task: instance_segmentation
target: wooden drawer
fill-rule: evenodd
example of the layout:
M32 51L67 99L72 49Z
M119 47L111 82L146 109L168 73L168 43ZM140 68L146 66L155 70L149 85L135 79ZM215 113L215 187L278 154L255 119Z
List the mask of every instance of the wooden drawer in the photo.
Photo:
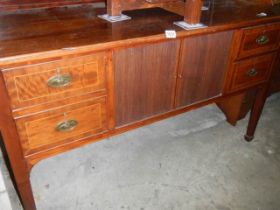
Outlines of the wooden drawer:
M250 87L266 81L269 79L270 74L272 67L271 69L276 53L271 53L273 54L269 54L252 58L253 59L247 59L233 64L233 76L231 82L230 90L233 91L241 89Z
M279 47L280 33L280 24L275 24L273 25L257 27L257 28L244 29L240 32L242 33L241 38L241 43L237 58L241 58L259 54L262 53L270 51L275 50Z
M64 144L101 133L107 130L107 115L106 108L107 106L106 97L99 98L75 104L65 106L52 110L47 111L42 113L16 119L16 123L25 155L44 149L48 149L58 145Z
M96 91L105 91L105 77L107 57L106 53L99 53L97 54L84 56L60 60L44 63L8 69L4 69L3 72L4 77L11 101L12 107L13 109L47 102Z

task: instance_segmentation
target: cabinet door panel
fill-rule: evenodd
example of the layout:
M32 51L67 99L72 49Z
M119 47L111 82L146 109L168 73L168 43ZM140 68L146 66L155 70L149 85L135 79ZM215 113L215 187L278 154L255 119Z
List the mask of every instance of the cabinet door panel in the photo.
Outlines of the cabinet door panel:
M185 106L214 97L221 94L229 51L232 38L232 31L218 33L194 37L187 38L183 40L180 66L176 100L176 106L179 107Z
M170 41L168 42L139 46L132 48L117 50L114 54L115 88L116 120L116 125L119 126L131 123L158 114L171 110L174 102L176 81L176 72L179 49L179 41Z

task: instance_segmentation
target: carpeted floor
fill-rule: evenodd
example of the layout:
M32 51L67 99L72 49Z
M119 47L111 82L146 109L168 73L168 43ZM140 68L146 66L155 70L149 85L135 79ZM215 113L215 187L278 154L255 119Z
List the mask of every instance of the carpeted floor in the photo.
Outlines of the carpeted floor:
M241 120L237 126L233 127L226 123L223 114L213 105L149 125L103 141L70 151L43 161L34 167L31 176L32 184L38 210L161 210L280 210L280 205L280 93L271 97L266 105L256 133L255 141L248 143L242 140L248 119ZM12 196L14 207L19 202Z

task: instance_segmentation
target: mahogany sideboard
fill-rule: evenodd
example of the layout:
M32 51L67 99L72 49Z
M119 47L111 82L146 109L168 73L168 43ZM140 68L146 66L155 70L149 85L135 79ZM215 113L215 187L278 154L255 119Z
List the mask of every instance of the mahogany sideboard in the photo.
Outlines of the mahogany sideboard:
M238 96L246 93L252 89L256 90L256 97L254 101L246 135L246 140L252 140L266 97L272 74L276 69L279 58L280 18L280 6L246 4L242 1L216 1L215 8L202 12L201 21L208 27L194 30L184 30L172 24L183 19L181 15L169 11L175 8L153 8L123 12L131 17L131 20L115 23L110 23L98 18L96 15L106 13L105 9L95 9L91 7L67 7L9 12L0 12L0 129L11 166L17 188L23 205L26 210L36 209L29 178L30 171L37 162L53 155L172 116L212 103L218 103L222 109L228 101L232 102ZM164 31L168 30L176 30L176 38L166 38ZM257 17L262 12L266 13L267 17Z

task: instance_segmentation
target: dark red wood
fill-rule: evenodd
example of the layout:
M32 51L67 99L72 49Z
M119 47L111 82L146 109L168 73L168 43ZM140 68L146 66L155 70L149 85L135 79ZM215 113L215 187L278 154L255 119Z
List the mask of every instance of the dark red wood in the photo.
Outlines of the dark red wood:
M280 6L262 6L244 3L250 1L228 1L232 4L224 5L225 1L217 0L214 9L209 13L203 12L200 20L209 27L201 29L186 31L175 26L172 22L184 19L183 17L158 8L125 12L133 20L112 24L98 18L97 15L106 13L105 9L94 9L90 7L78 7L56 8L45 10L21 11L16 13L10 12L4 12L0 14L0 64L1 68L0 91L0 126L4 139L21 198L25 209L31 210L35 209L29 178L29 173L33 165L39 161L48 157L131 129L211 103L236 94L241 94L251 88L261 85L253 110L246 137L250 140L253 136L265 99L265 90L268 80L263 80L259 83L250 84L242 89L236 89L232 92L226 92L220 96L224 68L221 68L226 59L226 48L231 36L219 36L228 33L232 30L264 24L279 22ZM6 93L12 90L8 83L4 84L2 75L14 67L47 63L57 60L75 57L107 50L115 53L113 61L116 65L112 68L112 63L100 64L101 68L109 68L105 91L85 94L83 90L81 95L68 95L55 101L47 101L43 104L34 104L11 110L13 105ZM22 147L23 138L19 138L20 127L16 127L15 121L27 115L33 115L34 119L41 113L53 112L61 106L76 105L80 102L102 96L106 98L108 115L105 119L108 123L108 130L93 136L86 136L67 142L59 143L53 147L49 144L34 149L32 153L27 153L23 158ZM192 66L191 73L195 73L197 81L203 84L198 90L199 94L195 94L190 97L193 104L182 108L174 109L176 81L178 82L178 77L183 77L181 69L178 74L178 62L186 62L179 59L180 41L185 40L194 40L187 50L191 50L184 59L189 59L190 64L186 63L182 66ZM158 4L132 0L121 9L128 8L154 7ZM165 29L173 29L177 31L177 38L173 40L167 40L164 34ZM257 19L256 15L259 11L268 13L269 17ZM233 57L228 64L232 66L237 58L233 52ZM262 50L245 58L255 55L269 53ZM241 40L237 39L233 45L239 47ZM115 127L115 117L118 125L123 127ZM185 85L190 87L194 89L195 85ZM177 89L177 93L186 91ZM198 61L195 66L191 61ZM35 91L36 85L31 83ZM206 47L198 45L205 43ZM202 73L195 70L202 69ZM277 37L276 34L269 37Z
M179 41L169 41L160 43L141 46L125 49L116 50L113 57L114 62L115 82L115 95L116 117L116 125L121 126L153 116L162 113L169 111L173 108L173 104L175 91L176 75L177 64L179 49Z
M185 38L182 43L182 51L179 68L179 74L176 98L176 107L186 106L196 102L208 99L220 95L222 92L222 88L224 80L224 76L226 71L226 65L228 60L229 52L232 40L233 31L224 32L206 35Z
M47 8L56 7L73 5L86 4L90 4L96 2L103 2L106 0L0 0L0 11L8 11L23 10L32 9L43 8Z
M246 141L251 141L253 140L255 131L259 120L265 103L267 96L269 88L269 84L268 83L258 88L256 95L256 96L251 112L249 122L247 129L247 131L244 137Z

